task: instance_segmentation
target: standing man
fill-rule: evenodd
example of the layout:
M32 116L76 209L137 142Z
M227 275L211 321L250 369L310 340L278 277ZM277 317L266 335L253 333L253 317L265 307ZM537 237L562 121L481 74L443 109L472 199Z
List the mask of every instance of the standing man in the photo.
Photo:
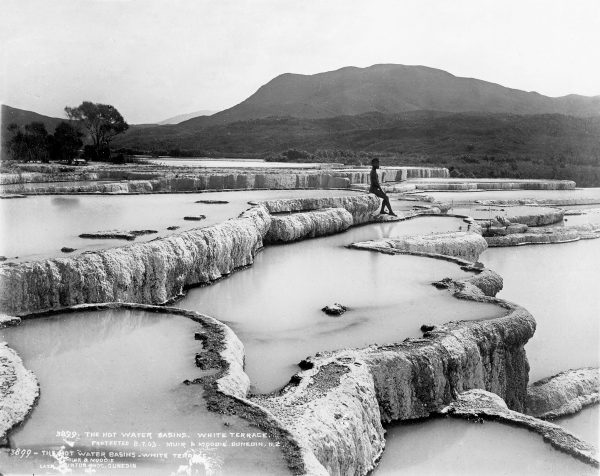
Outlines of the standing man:
M380 214L385 214L385 207L388 207L388 215L397 216L392 210L389 199L387 195L382 189L380 185L377 170L379 167L379 159L375 157L372 161L372 168L370 174L370 186L369 193L373 193L378 197L383 199L383 201L381 209Z

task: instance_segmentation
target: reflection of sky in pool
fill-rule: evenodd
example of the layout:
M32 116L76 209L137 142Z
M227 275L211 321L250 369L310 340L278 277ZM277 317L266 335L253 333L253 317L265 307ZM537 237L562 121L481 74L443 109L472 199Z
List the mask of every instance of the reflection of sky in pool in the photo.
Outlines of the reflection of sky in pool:
M166 228L175 225L181 227L177 232L187 229L209 226L237 216L249 207L247 201L285 198L353 195L357 192L306 190L274 190L269 191L212 192L208 193L128 195L98 195L30 196L20 199L0 200L0 254L9 258L19 256L19 261L40 259L59 256L72 256L59 252L62 247L76 248L78 252L124 245L131 243L125 240L78 238L81 233L103 230L155 230L160 233L138 236L134 242L148 241L160 236L165 236L176 232ZM198 200L225 200L231 203L215 205L194 203ZM201 221L185 221L184 216L205 214L206 219Z
M524 429L493 422L477 423L448 418L412 423L397 424L389 427L386 434L386 447L379 466L374 472L374 476L505 476L533 476L598 475L596 469L552 448L550 444L544 443L541 436Z
M41 396L31 415L21 427L10 435L13 447L43 449L65 445L63 438L55 436L58 430L76 431L81 435L74 448L100 450L94 441L129 441L131 445L106 444L101 447L106 450L148 452L186 452L191 440L180 438L160 439L157 432L256 432L242 419L221 416L207 410L200 385L186 385L181 382L187 379L192 380L204 374L195 365L195 353L201 351L201 344L194 339L194 333L201 329L201 325L185 317L125 310L110 310L100 312L92 311L30 320L17 327L0 330L0 334L21 356L26 367L35 373L40 382ZM225 474L281 474L286 472L281 456L275 448L254 448L221 449L213 454L222 461ZM167 468L173 471L186 460L173 460L166 467L159 458L151 467L145 466L137 474L169 474ZM120 432L153 432L153 438L124 438ZM21 463L0 453L0 466L4 470ZM186 442L187 448L175 450L165 447L167 441ZM29 462L31 470L25 473L40 472L41 457ZM134 441L160 445L133 448ZM102 432L116 432L115 437L102 437ZM86 437L85 432L99 432L98 437Z
M498 272L504 278L504 288L497 296L523 305L535 318L538 325L535 334L526 347L530 368L530 380L535 381L567 369L598 365L599 335L598 312L600 308L600 296L598 289L600 266L600 240L586 240L573 243L496 248L488 248L479 259L488 267Z

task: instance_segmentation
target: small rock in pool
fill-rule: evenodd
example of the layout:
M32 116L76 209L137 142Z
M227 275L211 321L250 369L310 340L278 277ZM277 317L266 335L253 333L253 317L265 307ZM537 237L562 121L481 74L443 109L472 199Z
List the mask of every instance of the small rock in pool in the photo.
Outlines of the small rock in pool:
M420 328L422 332L429 332L434 330L436 326L434 325L423 324Z
M228 204L229 202L225 200L198 200L194 203L207 204Z
M322 311L329 315L338 316L339 316L348 310L347 309L346 307L338 303L334 303L333 305L328 305L323 308L322 307Z
M66 253L70 253L76 250L75 248L67 247L62 247L61 250L61 252Z
M155 230L133 230L129 232L133 235L138 236L149 234L154 234L159 232Z
M204 215L198 215L196 216L186 216L185 215L184 220L194 221L198 221L206 219L206 216Z
M126 231L114 230L110 230L108 231L99 231L92 233L84 233L79 235L80 238L103 239L117 239L134 240L136 236L130 232Z
M180 228L179 226L171 226L167 227L167 230L176 230Z

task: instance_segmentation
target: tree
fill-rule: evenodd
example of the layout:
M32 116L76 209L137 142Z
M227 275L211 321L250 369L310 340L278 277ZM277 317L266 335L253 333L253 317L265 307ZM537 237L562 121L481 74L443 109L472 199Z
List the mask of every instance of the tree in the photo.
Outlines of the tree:
M70 164L77 155L78 151L83 144L81 138L83 135L78 129L71 124L63 121L57 126L53 135L48 137L50 158L54 160L67 160Z
M129 127L122 116L114 106L84 101L80 106L72 108L70 107L65 107L65 111L69 119L76 121L87 131L93 143L93 150L96 159L107 158L110 156L110 143L116 135L125 132Z
M32 161L41 160L39 161L48 162L48 135L45 126L42 122L32 122L29 124L25 125L23 131L16 123L11 123L6 129L13 135L8 141L7 146L13 159L17 160Z

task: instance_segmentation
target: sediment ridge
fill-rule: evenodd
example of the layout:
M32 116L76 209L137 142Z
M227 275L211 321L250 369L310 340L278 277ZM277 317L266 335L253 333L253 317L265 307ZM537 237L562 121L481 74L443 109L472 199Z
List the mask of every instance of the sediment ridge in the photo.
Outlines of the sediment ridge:
M21 359L13 349L9 348L5 342L0 342L0 443L6 444L8 432L22 422L28 415L32 409L39 395L39 385L37 379L33 373L25 368Z

